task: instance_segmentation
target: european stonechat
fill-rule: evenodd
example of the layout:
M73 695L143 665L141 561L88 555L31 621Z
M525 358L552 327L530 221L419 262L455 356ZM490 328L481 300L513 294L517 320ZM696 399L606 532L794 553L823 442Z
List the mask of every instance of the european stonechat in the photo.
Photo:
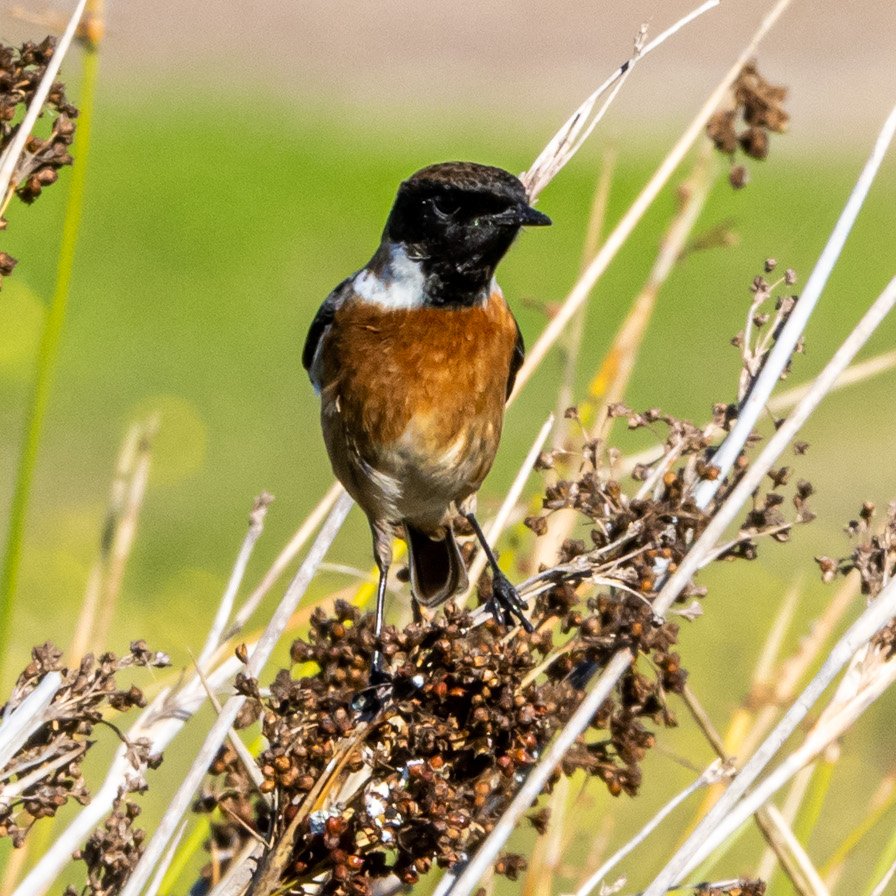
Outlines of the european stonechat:
M530 206L525 188L517 177L499 168L464 162L450 162L428 166L401 183L378 249L366 266L337 286L316 313L304 346L303 363L320 398L324 440L336 476L369 518L379 576L375 629L378 638L383 626L385 589L395 533L406 539L413 598L423 606L435 606L467 587L467 573L452 530L452 518L457 511L468 520L492 567L492 613L507 625L515 618L531 632L518 594L501 570L475 516L475 496L494 461L502 428L504 407L525 354L521 332L494 278L496 267L523 226L551 224L550 218ZM372 684L387 680L381 654L374 654Z

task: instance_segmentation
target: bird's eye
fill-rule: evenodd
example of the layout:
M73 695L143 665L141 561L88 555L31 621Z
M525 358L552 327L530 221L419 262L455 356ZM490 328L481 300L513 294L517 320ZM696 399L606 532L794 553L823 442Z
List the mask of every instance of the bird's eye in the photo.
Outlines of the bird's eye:
M450 197L434 197L430 199L431 205L437 217L444 220L452 218L457 214L460 208L456 201L452 201Z

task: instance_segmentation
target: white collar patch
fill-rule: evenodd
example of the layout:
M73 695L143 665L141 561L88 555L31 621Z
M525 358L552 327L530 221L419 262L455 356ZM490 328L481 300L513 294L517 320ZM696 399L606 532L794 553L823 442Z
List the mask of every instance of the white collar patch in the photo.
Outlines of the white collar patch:
M390 248L388 260L381 274L376 273L368 268L363 269L353 278L353 287L358 296L365 300L389 310L412 309L422 307L425 303L425 282L420 263L409 257L404 247L399 244Z

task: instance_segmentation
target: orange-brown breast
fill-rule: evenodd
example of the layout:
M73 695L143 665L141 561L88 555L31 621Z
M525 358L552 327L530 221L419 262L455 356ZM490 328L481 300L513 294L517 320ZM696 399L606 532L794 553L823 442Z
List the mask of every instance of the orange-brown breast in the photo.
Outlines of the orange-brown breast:
M433 308L389 310L352 297L338 310L326 337L322 369L322 396L325 406L338 402L338 416L354 450L365 462L390 475L407 476L407 462L420 468L417 472L445 480L445 488L436 487L433 499L462 500L478 488L492 464L500 435L509 371L517 337L516 325L501 292L495 292L483 306L466 308Z

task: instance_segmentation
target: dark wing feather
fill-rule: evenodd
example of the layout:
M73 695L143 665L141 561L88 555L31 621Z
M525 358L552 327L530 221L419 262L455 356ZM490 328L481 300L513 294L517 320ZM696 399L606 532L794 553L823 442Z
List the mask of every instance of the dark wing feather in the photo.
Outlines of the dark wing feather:
M305 342L302 355L303 368L310 372L320 342L326 330L332 322L336 311L342 302L347 288L350 284L353 278L348 278L332 291L319 308L310 326Z
M514 387L517 374L523 364L525 357L525 347L523 338L518 325L515 320L517 332L517 338L511 360L506 391L506 399L509 399Z

